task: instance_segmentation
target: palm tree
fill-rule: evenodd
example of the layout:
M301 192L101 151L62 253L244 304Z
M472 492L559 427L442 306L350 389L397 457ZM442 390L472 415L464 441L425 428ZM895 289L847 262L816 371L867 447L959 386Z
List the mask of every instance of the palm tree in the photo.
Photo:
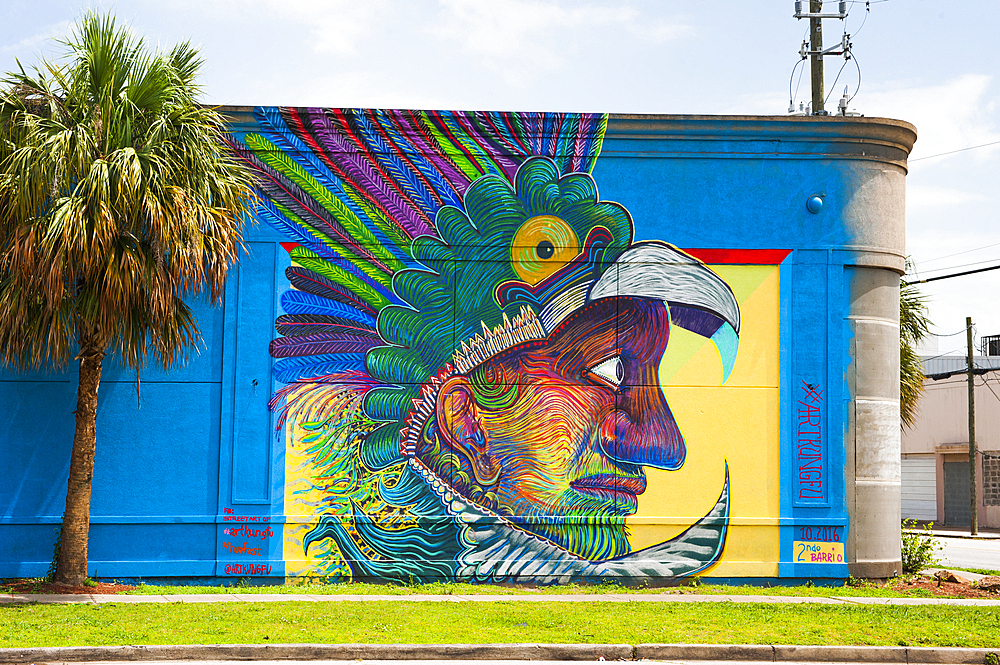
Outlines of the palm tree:
M197 323L183 298L206 291L214 304L221 300L229 267L243 248L244 221L253 206L252 179L227 151L224 121L218 113L197 103L199 87L193 82L202 63L195 49L183 42L168 52L154 52L110 15L86 13L65 42L66 58L58 64L43 60L39 66L7 74L0 90L0 357L6 366L59 368L72 360L79 360L78 403L67 496L55 582L78 586L86 579L91 487L95 451L97 398L104 358L109 353L136 371L152 358L167 369L179 364L201 339Z
M900 396L901 426L908 428L914 424L917 412L916 404L924 391L923 383L924 377L921 361L914 348L928 333L930 324L927 314L927 309L924 298L915 285L903 283L900 289ZM907 259L907 273L913 267Z

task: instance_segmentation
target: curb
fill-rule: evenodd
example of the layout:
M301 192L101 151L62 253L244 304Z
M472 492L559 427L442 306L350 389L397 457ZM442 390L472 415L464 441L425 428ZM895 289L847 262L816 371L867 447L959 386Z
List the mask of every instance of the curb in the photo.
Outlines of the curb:
M662 660L704 660L782 662L843 662L953 665L964 664L982 664L991 649L963 648L867 646L749 645L694 645L672 644L641 644L636 646L635 657Z
M1000 606L1000 598L939 598L836 596L819 596L805 597L749 595L653 594L596 594L592 595L548 594L524 595L358 595L234 594L124 595L75 594L67 595L44 594L0 594L0 605L39 603L44 604L100 604L109 603L132 604L163 603L225 603L308 602L312 603L353 602L497 602L610 603L614 602L653 603L749 603L855 605L895 605Z
M991 649L917 647L738 645L658 644L559 644L515 643L511 644L316 644L214 645L84 646L0 649L0 663L75 662L98 661L233 660L299 660L555 660L576 661L657 659L663 660L749 661L768 662L848 662L946 665L983 664Z
M302 661L325 660L596 660L632 660L635 648L627 644L551 644L517 643L511 644L286 644L266 645L166 645L106 647L59 647L20 649L0 649L0 663L74 662L93 661L231 660L293 660Z

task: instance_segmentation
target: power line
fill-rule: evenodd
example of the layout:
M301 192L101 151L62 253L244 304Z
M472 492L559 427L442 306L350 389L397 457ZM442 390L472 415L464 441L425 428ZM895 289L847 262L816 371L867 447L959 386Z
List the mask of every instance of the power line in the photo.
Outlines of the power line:
M925 263L932 262L960 255L998 246L1000 246L1000 243L995 243L993 244L984 246L958 252L951 254L938 257L922 261L921 263Z
M938 355L925 358L921 358L921 362L925 362L948 356L953 356L957 352L964 351L964 349L960 348L958 349L954 349ZM961 332L964 334L964 330Z
M864 26L870 13L870 2L866 2L865 12L861 24L851 35L855 37L860 33ZM846 30L846 20L845 22L845 32Z
M989 382L987 377L985 375L981 375L983 379L983 385L989 388L990 392L997 398L998 402L1000 402L1000 396L993 389Z
M789 86L790 98L789 96L790 113L794 106L794 99L797 95L803 72L804 72L804 66L800 71L799 79L796 83L794 94L792 91L792 82L795 76L796 68L800 66L806 59L799 59L794 65L790 75Z
M933 272L935 273L963 268L980 265L997 261L995 257L994 259L989 259L951 266L939 268L936 268L914 271L920 273Z
M1000 140L992 142L974 146L967 147L959 149L928 156L907 160L910 162L920 161L937 157L956 153L990 146L1000 144Z
M901 286L907 286L915 284L921 284L956 277L968 275L1000 269L1000 265L994 266L956 273L947 275L943 275L915 281L901 281Z
M931 335L937 337L948 337L960 335L964 335L966 333L966 329L964 328L958 332L947 334L938 334L929 332L925 334Z
M824 101L824 104L828 103L830 97L834 92L837 84L842 73L848 62L848 58L845 59L833 83L830 87L830 89Z
M849 98L848 103L850 103L856 97L860 90L862 79L862 75L859 62L855 54L852 52L851 56L856 66L858 78L858 84L854 94Z

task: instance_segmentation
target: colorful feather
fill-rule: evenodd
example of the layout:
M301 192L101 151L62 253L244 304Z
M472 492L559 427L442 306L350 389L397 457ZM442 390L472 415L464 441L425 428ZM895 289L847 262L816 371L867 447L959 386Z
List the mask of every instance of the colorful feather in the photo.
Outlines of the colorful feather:
M318 204L337 220L346 232L344 240L364 254L368 254L373 261L382 260L387 270L397 270L403 267L396 258L377 240L370 230L341 200L337 198L298 163L289 156L279 150L265 138L252 133L245 138L247 145L253 148L262 161L274 171L282 175L304 191Z
M342 354L365 353L372 348L381 344L380 340L371 337L343 334L313 334L300 336L281 337L272 341L270 345L270 352L273 357L280 358L323 355L324 354Z
M368 313L341 302L300 290L286 290L282 295L280 300L282 309L289 315L325 315L357 321L366 326L374 327L376 323L376 318Z
M282 383L288 384L300 381L313 381L323 383L337 383L335 375L341 372L366 372L365 363L365 357L363 353L340 353L336 354L286 358L280 359L274 363L273 373L276 380Z
M551 157L558 173L593 170L607 116L529 113L389 111L356 109L260 108L255 111L258 129L241 136L235 153L258 172L263 200L259 216L294 241L285 245L294 264L285 271L292 288L280 297L284 313L275 321L279 337L271 346L278 382L328 384L345 372L378 373L366 408L377 421L400 420L410 406L419 384L434 375L455 350L455 345L478 330L479 321L454 321L454 302L438 296L451 289L458 258L449 248L464 247L462 257L483 239L464 214L481 215L477 206L494 205L488 197L505 195L502 188L480 188L487 199L464 201L471 184L483 175L497 176L510 187L524 161L536 156ZM475 287L474 273L469 274L468 315L489 305L493 286ZM370 445L381 450L375 457L389 459L400 428L373 431ZM490 262L510 255L499 246L473 256ZM538 190L529 205L544 209L547 194Z
M373 315L377 314L377 310L370 305L362 298L343 285L337 284L322 276L310 270L293 266L286 269L286 274L292 286L317 296L341 303L356 308L360 311Z
M332 334L341 334L356 335L380 339L376 330L373 326L368 326L348 318L311 313L305 314L287 314L279 316L275 324L276 332L282 335L291 336Z

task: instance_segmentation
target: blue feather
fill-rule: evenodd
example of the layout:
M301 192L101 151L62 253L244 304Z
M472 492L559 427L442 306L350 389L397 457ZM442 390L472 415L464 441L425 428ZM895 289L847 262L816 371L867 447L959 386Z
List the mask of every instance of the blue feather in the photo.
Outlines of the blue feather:
M349 272L361 280L393 302L400 302L393 292L373 280L352 260L334 254L334 250L319 241L310 233L310 229L301 227L285 217L280 211L275 208L269 199L264 199L259 208L259 215L262 219L276 228L287 232L303 246L317 254L331 264L339 267Z
M420 180L415 177L411 170L397 155L395 150L386 144L382 136L365 113L360 113L355 116L366 140L373 145L381 161L412 201L416 202L424 213L432 222L437 208L430 194Z
M273 370L274 378L279 382L286 384L344 371L365 371L364 354L358 353L354 354L328 354L289 358L284 358L274 363Z
M399 131L398 127L390 119L383 124L393 141L408 157L424 177L430 180L436 194L440 197L445 205L461 206L462 202L461 194L441 173L407 137Z
M348 305L299 290L287 290L281 296L281 306L286 314L320 314L345 317L373 327L376 325L376 318L364 312L355 309Z
M409 254L409 247L400 247L381 231L347 193L347 188L351 187L330 171L327 165L303 142L296 136L276 111L270 110L258 115L258 119L265 131L260 133L271 142L280 147L314 178L330 191L361 220L365 222L380 244L393 254L397 259L408 267L416 267Z
M409 247L401 247L387 237L372 221L367 214L347 193L348 188L354 191L354 187L337 177L329 168L323 160L316 156L312 149L294 134L280 115L275 116L275 112L260 113L259 121L263 130L260 134L279 147L301 167L332 193L366 225L379 243L408 268L413 268L417 265L409 255Z

